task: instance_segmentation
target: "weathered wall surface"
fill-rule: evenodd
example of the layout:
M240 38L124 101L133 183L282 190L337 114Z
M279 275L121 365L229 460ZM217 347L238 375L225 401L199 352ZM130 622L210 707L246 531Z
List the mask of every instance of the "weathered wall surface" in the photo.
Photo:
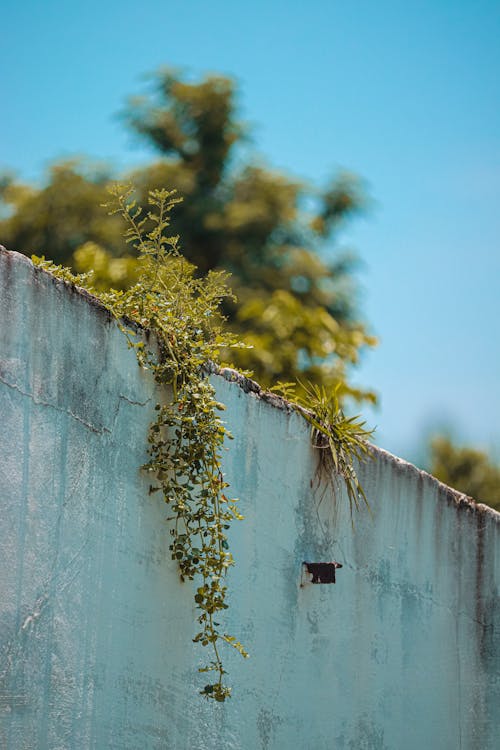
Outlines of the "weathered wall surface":
M168 552L167 507L147 492L148 482L138 468L145 458L146 434L155 401L154 387L105 311L85 295L56 282L20 256L0 251L0 749L191 750L422 750L492 750L499 747L499 549L500 515L465 499L409 465L380 450L361 473L374 514L360 513L352 530L345 497L317 479L317 457L309 447L308 428L301 419L220 376L213 376L235 439L228 447L224 469L247 519L230 531L236 566L231 572L228 630L240 638L251 653L250 660L226 653L233 699L220 706L199 698L201 649L189 641L194 628L191 584L180 584ZM336 585L301 585L301 561L341 561Z

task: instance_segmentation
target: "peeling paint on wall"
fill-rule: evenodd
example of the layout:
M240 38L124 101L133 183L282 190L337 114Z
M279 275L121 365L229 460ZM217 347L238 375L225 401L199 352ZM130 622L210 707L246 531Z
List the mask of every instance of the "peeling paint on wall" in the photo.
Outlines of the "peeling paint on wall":
M446 750L493 750L500 746L498 708L500 704L499 645L500 515L454 491L388 453L374 448L374 460L358 469L374 514L359 514L353 531L346 497L317 475L317 457L309 445L309 427L283 400L262 391L257 384L229 370L211 375L235 439L224 456L226 475L247 519L230 530L236 565L231 572L227 630L238 635L252 655L246 662L230 652L226 658L235 696L223 706L205 702L198 696L200 655L188 635L194 632L191 583L181 584L170 557L166 506L148 493L148 481L137 468L145 461L146 437L156 397L154 382L139 367L110 315L94 298L51 278L19 254L0 251L0 597L0 750L72 748L270 750L420 750L424 747ZM342 566L334 586L302 585L304 561L338 561Z

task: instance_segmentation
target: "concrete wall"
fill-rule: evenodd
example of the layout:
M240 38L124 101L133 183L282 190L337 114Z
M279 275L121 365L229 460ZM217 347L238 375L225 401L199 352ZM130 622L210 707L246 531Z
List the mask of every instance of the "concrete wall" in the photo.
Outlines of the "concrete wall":
M181 584L169 554L168 511L156 495L148 497L148 482L138 468L145 458L146 434L155 401L155 388L109 316L92 298L50 278L21 256L0 252L0 750L120 749L261 750L487 750L499 747L499 550L500 514L473 503L412 466L378 449L361 474L374 514L360 513L352 530L345 496L319 478L306 423L244 381L229 382L233 374L213 377L234 438L225 457L225 471L247 519L230 531L236 565L229 575L230 598L226 629L241 639L252 655L248 661L229 651L225 655L234 696L224 706L205 701L196 693L204 679L196 672L204 654L189 638L195 633L191 583ZM342 562L335 585L300 585L303 560Z

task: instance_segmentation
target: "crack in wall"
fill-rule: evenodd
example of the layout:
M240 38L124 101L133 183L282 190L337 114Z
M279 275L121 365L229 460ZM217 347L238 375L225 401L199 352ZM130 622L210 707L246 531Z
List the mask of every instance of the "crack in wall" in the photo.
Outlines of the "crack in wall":
M102 427L100 428L88 422L70 410L69 409L65 409L53 403L36 398L33 394L25 391L17 385L10 383L0 376L0 382L19 393L23 396L29 398L35 405L50 408L67 415L79 422L85 427L94 433L101 435L105 433L111 433L110 429L106 427Z
M112 429L105 427L97 427L84 419L69 409L65 409L51 402L36 398L33 394L26 391L17 385L9 382L0 375L0 382L10 389L14 390L23 396L30 399L36 406L47 407L71 417L88 429L94 433L100 435L112 433ZM116 422L119 410L120 401L124 401L131 405L144 407L152 401L152 396L144 401L140 401L132 399L120 393L118 397L119 399L116 410L114 422Z
M151 402L152 398L153 397L150 397L144 401L140 401L134 400L129 398L123 394L119 393L119 399L123 400L132 405L145 406Z

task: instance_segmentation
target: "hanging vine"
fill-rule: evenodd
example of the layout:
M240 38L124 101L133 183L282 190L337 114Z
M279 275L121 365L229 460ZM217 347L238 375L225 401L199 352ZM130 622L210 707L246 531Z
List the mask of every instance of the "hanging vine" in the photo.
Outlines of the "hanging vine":
M202 279L194 277L195 268L180 253L178 236L167 236L170 212L179 200L172 191L154 190L149 193L149 210L146 215L136 204L131 187L116 185L111 192L111 200L107 207L110 214L120 214L126 222L125 238L138 251L140 270L138 282L126 291L108 291L97 295L118 320L142 367L151 371L156 381L171 397L155 406L157 415L149 430L149 459L143 469L152 475L150 493L160 492L172 511L170 552L179 567L181 581L197 579L199 583L194 596L198 613L199 630L193 641L212 649L212 659L199 671L215 673L216 680L206 684L200 692L206 697L223 702L232 692L223 679L225 674L220 649L222 643L229 644L246 658L247 654L235 637L225 632L218 621L221 612L227 609L225 575L234 562L228 546L227 532L232 521L242 519L235 500L226 495L228 485L221 469L221 453L224 441L231 436L220 416L224 407L216 398L214 389L203 369L207 362L218 358L220 349L240 345L225 329L220 311L220 302L231 294L227 286L227 274L211 271ZM34 256L34 262L59 277L92 290L88 275L75 276L68 270ZM152 334L153 347L146 347L143 335L145 329Z

